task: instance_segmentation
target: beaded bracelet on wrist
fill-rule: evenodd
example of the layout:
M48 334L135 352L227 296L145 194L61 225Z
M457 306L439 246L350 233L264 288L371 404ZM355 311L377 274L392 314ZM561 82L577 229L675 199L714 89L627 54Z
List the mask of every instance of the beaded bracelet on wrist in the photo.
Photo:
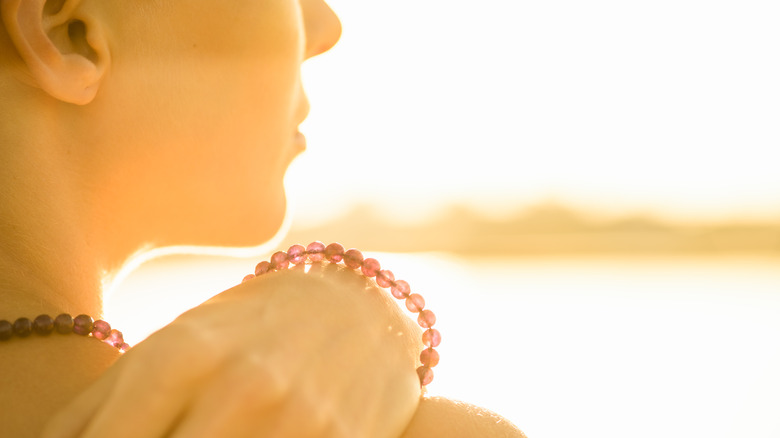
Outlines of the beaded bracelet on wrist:
M261 262L256 266L254 274L250 274L243 278L243 282L273 271L280 271L292 266L306 263L327 261L333 263L343 263L347 268L358 270L367 277L373 278L380 287L389 288L393 297L400 300L405 300L405 306L411 312L417 314L417 322L424 330L422 340L425 347L420 355L421 366L416 369L422 387L430 384L433 379L433 373L432 368L438 364L440 356L435 349L441 343L441 334L433 327L436 321L436 315L430 310L425 308L425 301L421 295L411 292L409 284L403 280L395 280L394 274L388 270L382 270L379 262L373 258L364 258L362 253L356 249L345 250L341 244L333 243L326 246L318 241L310 244L305 248L301 245L292 245L287 252L280 251L273 254L270 260Z
M335 243L326 246L320 242L314 242L305 247L301 245L292 245L286 253L282 251L274 253L270 260L261 262L256 266L254 274L247 275L242 281L247 281L272 271L279 271L295 265L320 262L343 263L346 267L360 272L367 277L374 278L378 286L389 289L394 298L405 301L405 306L409 311L417 314L417 322L424 330L422 340L425 347L420 355L420 365L416 370L422 387L430 384L433 379L433 368L439 363L439 354L435 349L441 343L441 334L433 327L436 321L436 315L430 310L425 308L425 301L421 295L411 292L409 284L403 280L395 280L394 274L388 270L382 270L378 260L371 258L364 258L362 253L355 249L345 250L342 245ZM115 347L122 353L131 348L124 340L121 332L111 328L110 324L103 320L93 321L92 317L83 314L73 317L69 314L61 314L53 318L48 315L40 315L32 320L25 317L19 318L13 322L0 319L0 342L15 338L27 338L32 335L47 336L53 333L64 334L73 333L77 335L94 338Z

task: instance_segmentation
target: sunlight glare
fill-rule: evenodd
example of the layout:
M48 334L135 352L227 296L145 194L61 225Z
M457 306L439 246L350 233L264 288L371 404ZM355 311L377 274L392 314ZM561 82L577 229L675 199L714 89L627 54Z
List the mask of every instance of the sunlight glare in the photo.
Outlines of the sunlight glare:
M311 214L297 220L316 222L358 201L367 201L408 221L423 220L450 203L467 203L481 209L508 211L551 198L573 206L619 214L645 212L677 220L772 219L780 216L780 175L777 171L780 109L780 57L776 56L780 32L776 22L780 6L775 2L754 0L738 3L695 0L637 3L606 0L585 3L568 0L545 2L398 0L390 8L385 3L339 0L330 2L344 22L343 39L333 51L305 65L305 85L314 106L304 129L311 146L290 172L288 188L300 210ZM314 185L310 179L324 169L342 169L343 179Z

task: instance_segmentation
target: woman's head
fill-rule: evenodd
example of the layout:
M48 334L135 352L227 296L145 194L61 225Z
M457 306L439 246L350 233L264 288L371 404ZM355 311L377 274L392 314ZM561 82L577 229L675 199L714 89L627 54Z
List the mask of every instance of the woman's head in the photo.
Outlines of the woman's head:
M220 0L0 0L4 34L0 39L0 93L11 98L0 104L4 120L0 122L0 155L26 158L1 162L7 175L44 181L47 190L30 191L31 203L57 189L73 202L73 216L90 227L95 238L124 240L126 245L150 243L157 246L187 244L233 246L255 245L272 236L282 223L285 206L282 180L286 167L302 147L297 128L309 109L300 81L300 65L305 59L331 48L340 35L340 23L322 0L254 0L237 2Z

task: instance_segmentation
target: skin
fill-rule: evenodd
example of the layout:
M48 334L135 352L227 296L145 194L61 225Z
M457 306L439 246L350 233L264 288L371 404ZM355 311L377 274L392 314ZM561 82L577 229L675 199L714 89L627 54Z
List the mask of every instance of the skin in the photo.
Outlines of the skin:
M115 2L100 0L0 0L0 94L7 103L0 105L0 319L67 312L100 315L103 284L132 257L146 250L176 245L255 246L273 237L282 223L285 207L282 179L288 164L303 149L297 127L309 111L299 76L302 62L333 47L342 31L337 18L322 0L262 0L230 5L222 0L143 0ZM523 436L515 427L473 407L439 399L420 399L415 371L420 332L388 297L353 273L316 268L307 273L290 271L242 283L187 313L123 356L104 344L68 336L6 342L0 364L0 436L44 437L351 436L431 436L431 426L442 432L455 425L483 436Z
M147 0L141 9L136 2L68 1L62 16L54 15L47 29L9 31L4 46L23 59L2 71L3 95L20 104L4 105L0 132L5 140L1 158L6 165L2 176L5 226L24 238L3 242L2 263L11 270L33 270L24 277L36 277L36 284L8 278L6 289L19 290L20 298L45 294L45 299L60 304L76 291L83 291L82 299L97 296L105 273L115 272L129 257L142 249L175 245L254 246L274 236L283 219L285 203L281 176L300 148L296 143L296 129L309 110L300 80L300 63L334 45L341 31L337 20L320 0L276 0L247 2L233 9L213 0L198 0L172 6L173 2ZM33 6L44 1L24 2L5 0L6 29L37 15ZM81 20L91 34L68 41L68 21ZM309 42L305 44L303 7L318 16L305 31ZM57 219L31 223L28 218L53 216ZM150 25L150 17L164 17L164 25ZM97 312L100 302L93 302L88 311ZM53 48L40 41L51 35ZM63 62L68 56L81 62ZM68 259L59 256L68 248Z

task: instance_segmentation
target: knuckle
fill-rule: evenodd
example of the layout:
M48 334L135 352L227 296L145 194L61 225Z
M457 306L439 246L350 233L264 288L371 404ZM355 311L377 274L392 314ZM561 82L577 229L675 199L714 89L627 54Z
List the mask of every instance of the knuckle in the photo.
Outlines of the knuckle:
M256 354L251 354L234 359L228 372L227 384L237 389L233 396L245 406L251 409L261 408L283 399L289 390L289 386L281 373L270 367L268 363Z
M175 391L181 389L204 375L214 368L219 356L202 341L209 338L200 330L195 330L188 324L171 324L140 344L127 355L128 365L132 372L142 374L152 386L161 391Z

